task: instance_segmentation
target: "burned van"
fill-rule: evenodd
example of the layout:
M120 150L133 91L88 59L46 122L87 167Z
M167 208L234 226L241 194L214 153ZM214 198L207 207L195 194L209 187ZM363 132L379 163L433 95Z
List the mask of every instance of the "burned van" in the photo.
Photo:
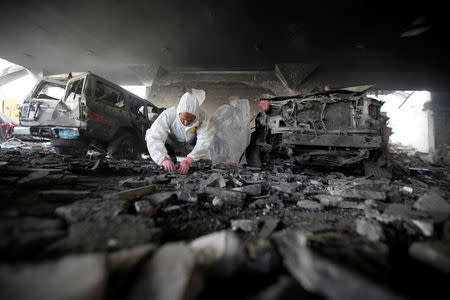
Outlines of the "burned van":
M78 73L74 76L68 76L67 80L60 79L56 81L45 77L36 87L29 98L24 103L21 109L20 120L20 125L28 129L29 134L50 139L57 152L63 154L70 154L86 152L89 147L105 151L112 156L122 158L135 158L139 152L145 152L145 132L162 110L158 108L150 102L139 97L119 86L92 73ZM63 88L62 95L55 93L56 87Z
M364 95L370 86L365 86L327 91L293 96L279 97L266 97L260 100L259 106L261 110L256 119L256 128L252 135L252 140L247 152L248 159L251 165L259 166L262 160L266 160L276 157L284 157L303 165L336 166L352 165L380 155L387 144L389 136L389 129L387 125L387 116L379 110L384 103Z

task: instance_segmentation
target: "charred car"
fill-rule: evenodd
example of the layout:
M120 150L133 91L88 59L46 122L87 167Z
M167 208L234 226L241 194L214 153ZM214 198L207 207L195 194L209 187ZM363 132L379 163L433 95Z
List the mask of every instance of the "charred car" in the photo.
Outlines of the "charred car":
M69 74L66 78L60 76L43 78L37 85L29 97L25 100L20 112L20 127L15 131L23 133L50 139L57 153L64 154L74 154L84 152L90 147L107 152L109 155L120 158L136 158L141 151L145 151L145 132L162 110L157 107L150 102L139 97L119 86L90 72Z
M378 160L386 148L389 135L388 119L385 113L379 112L383 102L365 96L365 92L371 87L365 86L326 91L301 95L281 97L267 97L260 100L259 107L262 111L257 116L255 123L255 130L252 134L252 140L247 151L247 158L251 166L260 166L262 160L268 160L275 157L289 158L293 161L303 165L336 166L342 166L356 164L371 159Z

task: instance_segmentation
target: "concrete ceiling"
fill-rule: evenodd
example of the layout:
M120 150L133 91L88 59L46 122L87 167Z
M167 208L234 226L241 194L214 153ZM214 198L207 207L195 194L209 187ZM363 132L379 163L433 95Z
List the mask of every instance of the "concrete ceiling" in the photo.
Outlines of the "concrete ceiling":
M347 1L227 1L105 1L0 1L0 57L33 70L48 73L59 73L73 71L92 71L121 84L141 84L134 70L140 67L164 66L172 68L189 66L204 70L272 70L277 63L294 63L313 64L318 66L309 79L313 84L325 82L340 84L357 81L377 84L379 88L400 88L440 90L448 90L450 63L445 11L431 1L413 4L412 0L393 6L392 2L375 1L351 3Z

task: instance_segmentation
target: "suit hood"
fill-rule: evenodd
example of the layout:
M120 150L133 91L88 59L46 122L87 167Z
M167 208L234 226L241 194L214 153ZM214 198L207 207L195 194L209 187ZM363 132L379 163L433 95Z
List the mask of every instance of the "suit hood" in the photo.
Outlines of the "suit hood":
M190 93L186 92L180 99L179 103L177 106L177 114L186 112L190 113L194 115L198 118L199 114L199 103L196 97Z

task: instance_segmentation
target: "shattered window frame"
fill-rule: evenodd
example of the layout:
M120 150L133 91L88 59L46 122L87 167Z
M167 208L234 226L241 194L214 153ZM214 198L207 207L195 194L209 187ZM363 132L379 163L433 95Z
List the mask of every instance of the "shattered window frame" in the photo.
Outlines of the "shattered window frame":
M66 93L64 98L64 102L70 101L74 101L77 94L79 96L78 100L81 100L82 96L83 95L86 82L86 78L84 77L80 78L76 78L72 81L69 82L67 86ZM77 89L74 93L72 90L73 86L74 88L75 83L82 81L81 90L77 85ZM71 100L70 97L72 95L73 93L73 96ZM79 93L76 92L79 90Z
M32 96L32 98L43 99L54 100L58 101L64 98L66 90L66 86L63 84L57 83L55 82L45 81L40 84L39 88L35 90ZM61 92L61 96L58 98L54 97L47 93L42 93L45 87L50 88L59 88ZM39 96L44 95L48 97L41 97Z
M127 102L125 98L126 97L124 93L110 85L107 84L101 80L100 80L96 78L95 81L94 86L95 84L94 91L94 97L96 101L99 101L110 106L115 107L120 109L124 109L126 108L126 104ZM101 94L97 92L100 90L100 86L102 87L101 90ZM111 91L111 93L107 95L107 90ZM117 95L114 97L110 97L115 94Z

